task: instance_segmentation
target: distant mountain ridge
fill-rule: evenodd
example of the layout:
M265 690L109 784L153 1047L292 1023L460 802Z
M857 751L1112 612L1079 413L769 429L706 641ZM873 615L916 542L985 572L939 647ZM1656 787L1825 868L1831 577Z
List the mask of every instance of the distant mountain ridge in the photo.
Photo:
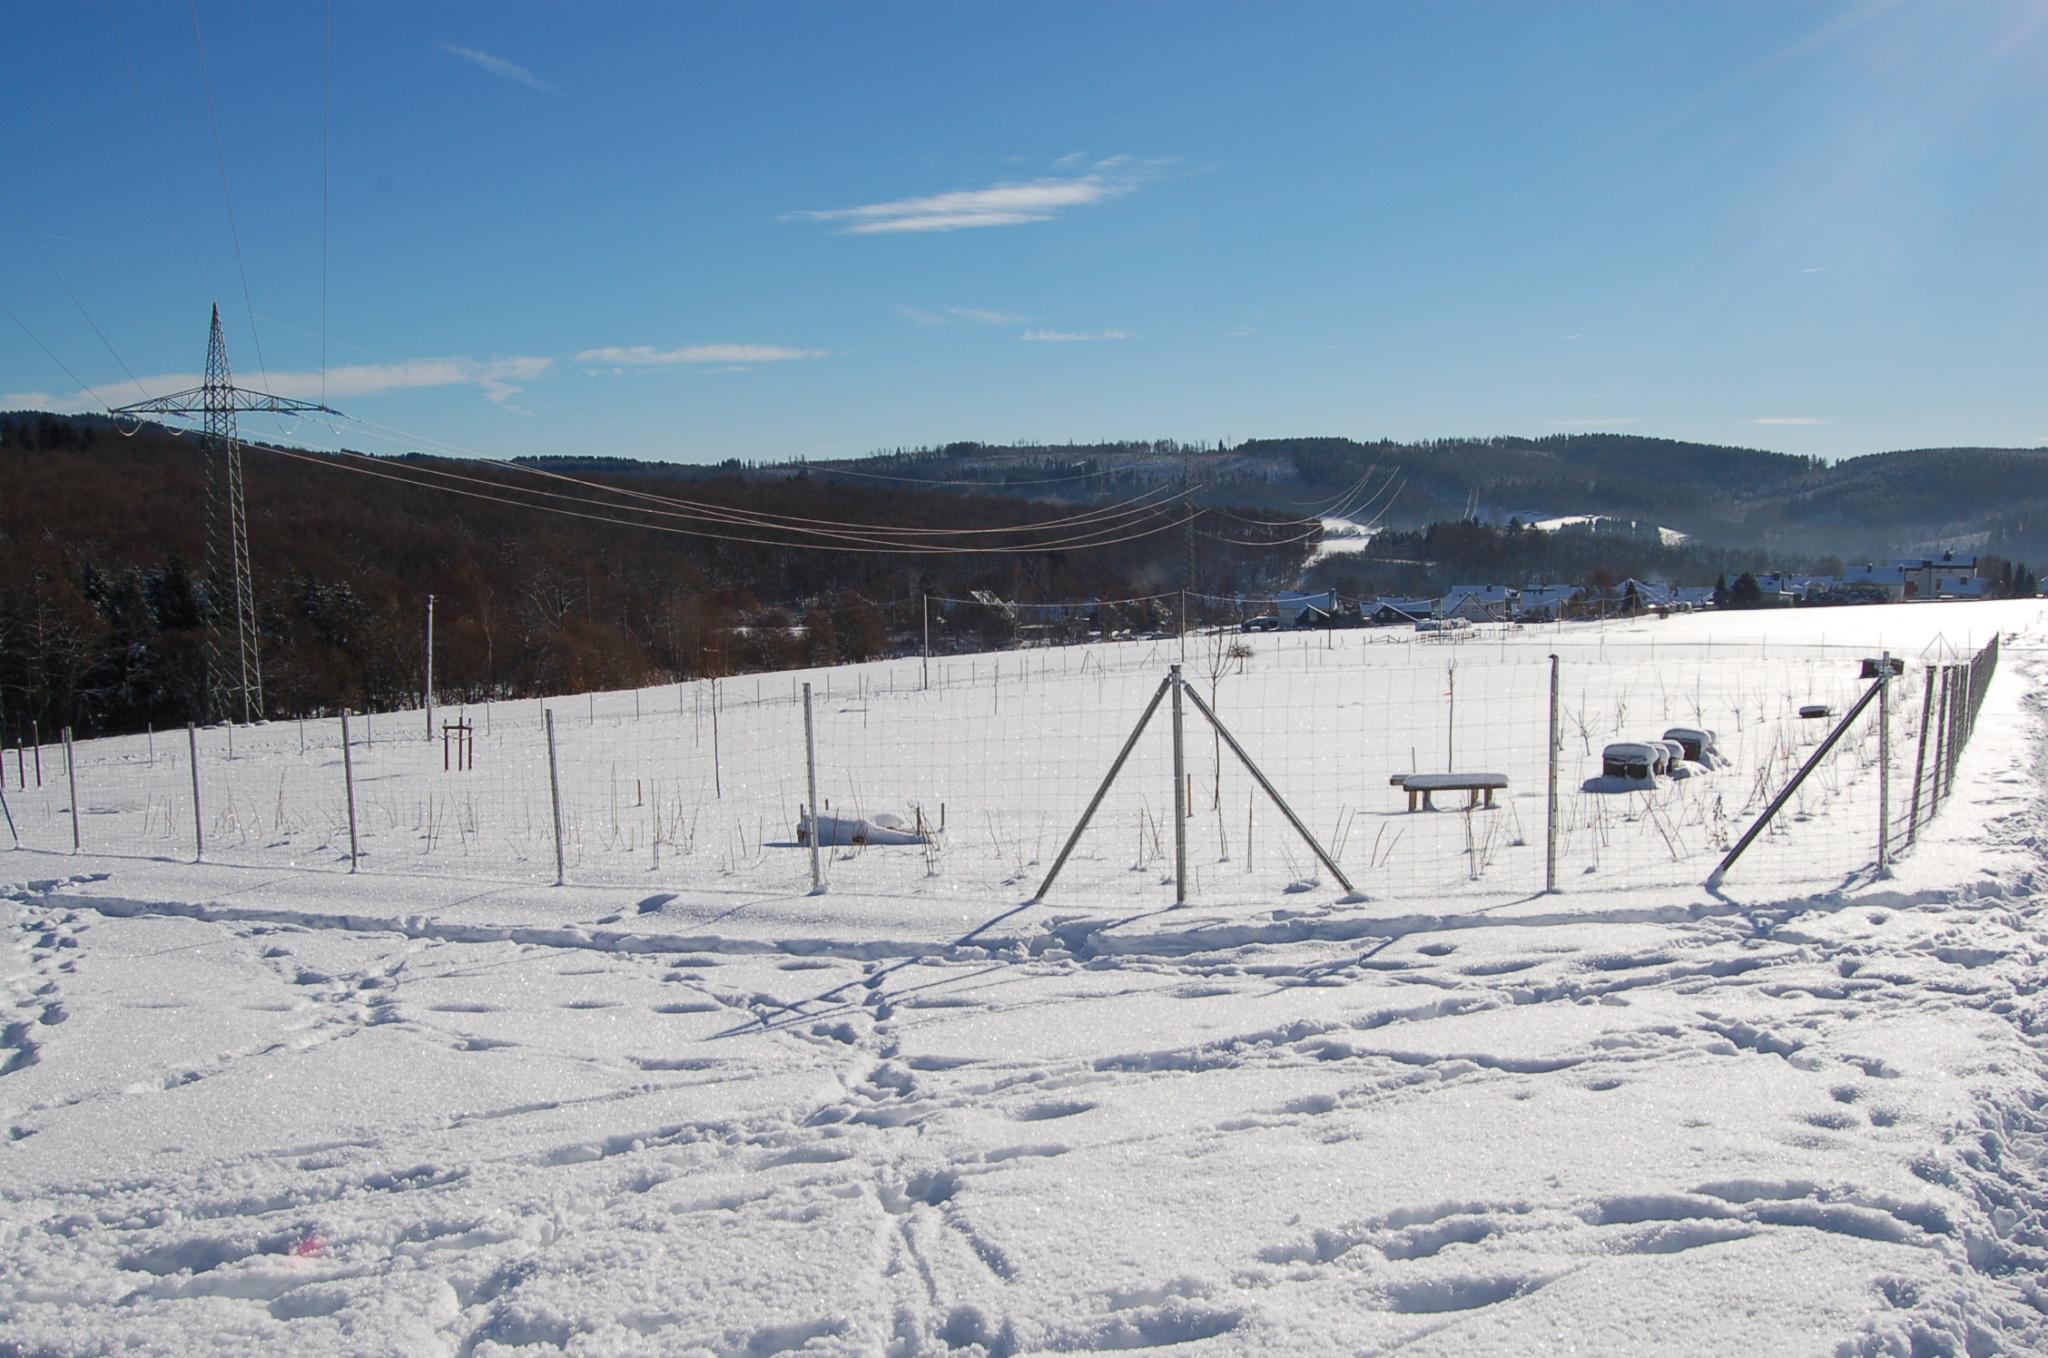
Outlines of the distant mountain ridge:
M1473 516L1503 520L1518 510L1538 509L1547 517L1602 515L1659 524L1720 544L1862 556L1951 546L2038 557L2048 545L2048 449L1962 448L1897 450L1826 463L1819 458L1634 435L1598 434L1368 442L1332 437L1256 439L1228 447L1183 445L1169 441L1058 445L955 444L806 466L815 474L974 483L1046 498L1098 498L1113 491L1194 481L1200 500L1224 499L1294 513L1333 511L1362 474L1376 467L1399 485L1385 522L1404 527Z

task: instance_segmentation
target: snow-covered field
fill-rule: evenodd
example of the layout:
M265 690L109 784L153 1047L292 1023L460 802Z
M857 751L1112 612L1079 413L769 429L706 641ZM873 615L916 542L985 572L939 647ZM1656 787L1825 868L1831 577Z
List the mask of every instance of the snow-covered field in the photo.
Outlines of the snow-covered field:
M1174 906L1165 713L1046 902L1028 897L1178 647L937 661L930 694L913 662L811 676L824 802L947 817L939 845L832 849L821 895L791 834L802 791L801 714L777 676L722 685L718 768L705 757L711 715L689 689L559 701L569 886L557 889L537 707L493 711L473 774L443 774L417 714L380 716L356 760L366 871L349 877L331 731L240 730L233 764L201 747L206 863L192 864L185 733L79 746L81 855L73 857L60 757L8 799L33 850L0 854L8 934L0 1076L0 1353L1023 1353L1166 1347L1189 1353L2026 1353L2048 1347L2048 1169L2034 888L2043 867L2043 610L2036 604L1880 608L1491 635L1453 645L1384 637L1270 638L1216 689L1218 710L1364 889L1349 903L1226 764L1190 711L1192 904ZM1891 750L1896 811L1913 768L1922 650L1940 634L1960 652L1997 630L2009 640L1954 797L1889 879L1874 880L1876 741L1848 741L1804 805L1712 894L1699 885L1740 811L1818 736L1789 709L1854 698L1859 651L1908 657ZM1682 723L1717 726L1737 764L1636 801L1578 792L1605 740ZM1406 814L1388 771L1501 764L1511 788L1499 812ZM1549 662L1558 653L1566 714L1561 893L1541 895Z

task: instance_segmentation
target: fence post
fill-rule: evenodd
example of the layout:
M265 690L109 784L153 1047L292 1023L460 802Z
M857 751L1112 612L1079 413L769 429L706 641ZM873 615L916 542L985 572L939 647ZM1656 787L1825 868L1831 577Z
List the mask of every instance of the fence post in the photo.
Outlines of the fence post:
M62 734L74 845L73 851L76 855L81 849L81 839L73 749L72 728L65 726L62 730Z
M720 700L719 681L714 677L711 682L712 700L711 706L714 772L714 789L715 799L722 800L722 768L720 756L719 720Z
M203 820L201 806L199 762L196 740L196 725L188 721L187 725L190 773L191 773L195 844L195 862L203 861Z
M341 730L345 785L345 792L350 848L350 874L357 872L359 861L359 852L356 808L353 785L352 759L348 715L345 709L341 714Z
M5 797L4 788L4 776L0 776L0 814L5 817L15 849L20 849L20 838Z
M1557 845L1558 820L1557 816L1558 794L1560 715L1559 657L1554 653L1550 656L1547 768L1545 894L1556 893Z
M1877 871L1881 877L1889 874L1890 848L1889 806L1890 802L1890 747L1892 674L1890 653L1881 652L1879 680L1879 733L1880 755L1879 782L1879 816L1877 858Z
M1946 790L1946 756L1949 718L1952 710L1950 666L1943 665L1940 674L1940 696L1936 705L1934 755L1931 767L1931 783L1929 799L1929 818L1937 813Z
M1175 864L1176 904L1186 904L1190 898L1187 886L1186 824L1188 812L1183 739L1183 712L1181 667L1177 664L1170 667L1171 705L1175 823Z
M544 711L551 801L557 869L556 887L564 885L565 879L563 837L555 738L552 709Z
M930 687L929 676L930 642L929 593L922 595L923 623L923 640L921 665L922 689L928 691Z
M1921 798L1930 732L1929 724L1932 713L1935 679L1934 668L1926 668L1923 702L1920 724L1907 842L1909 848L1916 844L1920 815Z
M820 842L822 837L822 820L818 799L814 725L811 683L805 682L802 686L808 793L810 802L811 832L809 836L809 853L813 895L823 891Z
M1447 665L1447 701L1446 752L1446 772L1455 772L1455 656Z
M1959 750L1963 741L1963 717L1967 702L1967 665L1952 666L1949 698L1950 708L1945 756L1944 788L1946 794L1951 794Z

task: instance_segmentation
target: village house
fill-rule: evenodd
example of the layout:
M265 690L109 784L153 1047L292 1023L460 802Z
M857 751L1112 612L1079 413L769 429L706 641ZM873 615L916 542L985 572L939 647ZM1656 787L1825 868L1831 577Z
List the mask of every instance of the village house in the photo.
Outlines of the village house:
M1445 618L1461 618L1469 622L1506 621L1513 617L1518 607L1518 591L1499 585L1459 585L1451 588L1442 601L1441 616Z
M1380 598L1365 612L1368 623L1375 626L1408 625L1435 616L1438 601L1425 598Z
M1543 584L1524 587L1519 593L1517 619L1526 622L1551 622L1563 616L1571 602L1583 596L1584 591L1580 586Z

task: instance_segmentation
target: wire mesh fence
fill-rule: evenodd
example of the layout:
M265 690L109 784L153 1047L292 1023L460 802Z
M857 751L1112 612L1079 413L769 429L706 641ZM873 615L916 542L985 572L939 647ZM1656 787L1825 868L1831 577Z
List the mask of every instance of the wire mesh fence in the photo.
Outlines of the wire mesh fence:
M1340 875L1369 900L1416 905L1500 896L1698 885L1775 801L1784 801L1746 847L1734 881L1828 886L1909 849L1933 825L1998 656L1931 647L1885 683L1867 676L1862 652L1814 646L1623 643L1561 631L1251 636L1221 629L1187 637L875 664L551 699L80 741L11 751L8 811L22 846L258 865L774 895L829 890L969 901L1035 899L1070 837L1074 841L1046 903L1279 903L1343 895ZM1884 691L1834 735L1876 682Z

